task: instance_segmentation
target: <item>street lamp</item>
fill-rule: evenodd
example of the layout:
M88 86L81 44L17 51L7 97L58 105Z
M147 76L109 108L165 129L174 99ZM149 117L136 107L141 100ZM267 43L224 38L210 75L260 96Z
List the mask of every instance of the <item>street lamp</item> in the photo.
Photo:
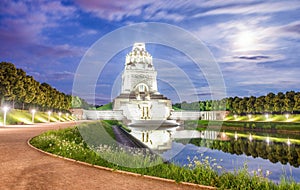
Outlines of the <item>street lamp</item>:
M289 117L289 114L285 114L286 119L290 118Z
M59 112L58 115L59 113L59 123L61 120L61 114L63 113Z
M50 122L51 111L48 111L48 122Z
M9 107L5 106L2 108L4 112L4 115L3 126L6 126L6 118L7 112L9 109Z
M288 137L287 144L289 147L291 144L291 142L289 138Z
M34 118L36 110L34 109L31 110L32 116L32 123L34 123Z
M265 115L266 120L268 120L269 116L270 115L266 114Z

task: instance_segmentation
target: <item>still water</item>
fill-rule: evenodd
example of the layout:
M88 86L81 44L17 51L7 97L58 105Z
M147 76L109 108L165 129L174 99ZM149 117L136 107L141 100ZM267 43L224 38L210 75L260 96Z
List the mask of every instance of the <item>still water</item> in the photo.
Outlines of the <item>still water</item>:
M286 137L289 135L275 134L251 134L246 132L240 133L232 131L224 131L220 132L216 131L208 131L202 132L186 130L178 131L170 129L156 130L146 131L148 130L133 130L132 134L137 138L143 142L149 147L161 155L164 159L179 165L182 166L188 165L191 161L190 160L196 157L200 160L205 158L214 159L216 160L217 165L222 167L221 171L228 171L233 172L241 168L246 164L249 172L252 173L260 173L272 180L279 183L281 176L292 177L295 181L300 182L300 144L297 144L298 136Z

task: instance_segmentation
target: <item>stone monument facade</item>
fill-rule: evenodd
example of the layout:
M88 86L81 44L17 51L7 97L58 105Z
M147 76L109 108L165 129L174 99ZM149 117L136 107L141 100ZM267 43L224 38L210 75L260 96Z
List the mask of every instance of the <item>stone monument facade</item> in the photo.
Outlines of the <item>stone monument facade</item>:
M154 67L151 55L147 51L144 43L135 43L133 46L132 51L127 54L125 62L124 70L122 74L122 85L121 94L114 99L113 106L113 110L117 111L122 110L125 117L129 120L167 120L170 116L171 111L172 107L171 101L158 92L157 83L157 72Z

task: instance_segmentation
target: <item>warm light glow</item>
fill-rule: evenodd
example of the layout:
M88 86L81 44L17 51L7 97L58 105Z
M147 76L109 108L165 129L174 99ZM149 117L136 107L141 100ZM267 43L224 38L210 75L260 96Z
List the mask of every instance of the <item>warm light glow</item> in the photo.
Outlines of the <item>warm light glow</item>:
M289 117L289 114L285 114L286 119L290 118Z
M289 147L291 144L290 139L288 137L287 144Z
M270 140L269 135L266 140L266 141L269 146Z
M4 112L7 112L10 108L7 106L5 106L2 108Z
M269 115L268 114L265 114L265 117L268 121Z
M58 115L59 113L59 122L61 122L61 114L63 113L59 112Z
M237 140L238 136L236 130L235 133L235 140Z
M2 108L4 112L3 121L3 126L6 126L6 118L7 112L10 108L7 106L5 106Z
M237 115L234 115L235 121L237 119Z
M50 122L50 116L52 112L50 111L48 111L48 122Z
M251 113L250 115L249 113L248 118L251 119L252 117Z
M252 134L250 132L249 139L251 142L253 139Z
M224 131L222 133L222 138L226 138L226 135Z
M69 117L69 113L66 113L66 117Z
M34 117L36 110L34 109L31 110L32 116L32 123L34 123Z

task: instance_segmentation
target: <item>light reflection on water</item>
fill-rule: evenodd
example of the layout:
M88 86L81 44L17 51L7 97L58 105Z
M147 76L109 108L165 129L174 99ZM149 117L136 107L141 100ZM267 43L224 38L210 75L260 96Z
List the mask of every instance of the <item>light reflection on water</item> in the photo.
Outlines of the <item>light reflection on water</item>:
M281 134L268 134L261 134L259 133L253 134L246 132L243 133L231 132L231 136L227 136L225 131L220 132L214 131L206 131L202 132L189 130L182 130L178 131L173 128L164 128L157 130L149 130L140 127L138 128L131 128L131 134L163 157L164 160L167 160L181 166L188 165L189 163L188 156L192 159L196 156L200 160L206 157L217 160L217 164L221 166L226 171L231 172L243 168L246 163L249 172L252 173L255 171L260 174L259 169L265 177L268 170L271 174L267 177L275 182L279 182L281 177L284 176L288 178L292 177L296 182L300 182L300 144L289 144L286 142L274 142L276 138L290 142L287 135ZM295 135L294 139L298 139L299 137ZM256 138L260 135L260 139ZM173 142L175 138L176 142Z
M292 166L288 163L284 165L279 162L275 163L270 162L268 159L264 159L259 157L255 158L248 156L244 154L238 155L228 153L218 150L213 150L209 148L203 147L199 147L192 144L183 145L182 143L172 142L172 149L169 150L161 154L163 158L181 166L188 165L189 163L187 157L193 158L194 157L201 157L201 154L203 154L202 157L208 156L216 159L221 166L227 171L233 172L233 171L243 167L246 162L249 172L258 171L260 168L265 175L268 169L271 173L268 178L276 182L279 182L282 175L284 175L288 177L292 176L295 181L300 182L300 168L296 168ZM182 150L174 157L174 151L176 154L177 150Z

